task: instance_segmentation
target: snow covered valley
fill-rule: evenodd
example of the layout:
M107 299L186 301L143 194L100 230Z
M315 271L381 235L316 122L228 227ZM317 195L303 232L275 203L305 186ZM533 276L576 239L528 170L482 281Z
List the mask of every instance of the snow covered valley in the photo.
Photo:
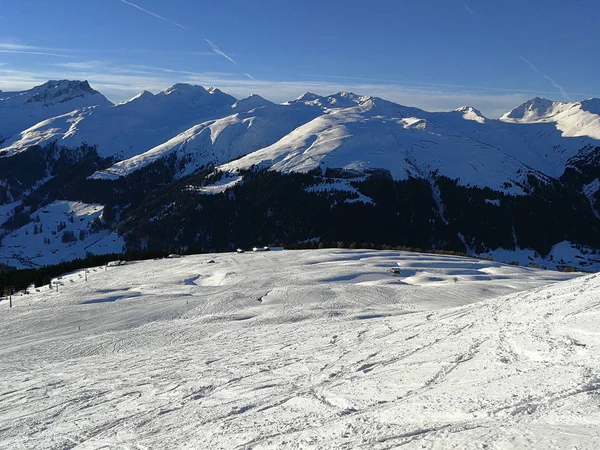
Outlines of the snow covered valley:
M43 287L13 298L14 308L0 301L0 449L130 449L431 448L600 448L600 334L600 275L565 274L460 257L397 252L321 250L204 255L140 262L73 273L56 280L58 291ZM387 270L399 267L399 275Z

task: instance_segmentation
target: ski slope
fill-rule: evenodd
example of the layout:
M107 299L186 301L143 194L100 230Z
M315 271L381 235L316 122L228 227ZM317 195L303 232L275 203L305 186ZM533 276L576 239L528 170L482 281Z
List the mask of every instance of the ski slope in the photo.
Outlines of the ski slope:
M598 335L600 277L558 273L458 257L394 252L324 250L205 255L133 263L92 269L63 276L58 281L58 292L45 287L14 298L14 309L0 301L0 372L0 448L21 449L58 448L98 449L193 448L228 449L334 448L566 448L591 449L600 446L598 400L600 339ZM399 277L387 272L391 267L401 267Z

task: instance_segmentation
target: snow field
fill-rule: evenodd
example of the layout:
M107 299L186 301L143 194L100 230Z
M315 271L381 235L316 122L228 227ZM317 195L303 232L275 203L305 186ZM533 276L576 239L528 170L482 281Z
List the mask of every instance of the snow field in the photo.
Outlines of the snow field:
M207 255L131 263L124 266L89 269L86 283L83 271L62 276L58 293L45 287L14 299L15 307L9 311L7 301L0 302L0 371L0 448L124 448L375 448L598 448L599 337L596 328L600 306L600 277L558 273L458 257L395 252L324 250ZM388 273L386 269L401 266L400 277Z

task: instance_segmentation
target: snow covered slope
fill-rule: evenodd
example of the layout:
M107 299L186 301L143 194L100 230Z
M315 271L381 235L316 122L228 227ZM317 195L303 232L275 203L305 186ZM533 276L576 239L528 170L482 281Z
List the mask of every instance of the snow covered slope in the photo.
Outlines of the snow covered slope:
M96 146L101 157L115 157L120 163L93 178L113 179L126 176L153 162L175 154L180 168L179 177L209 164L224 164L222 170L231 171L257 166L285 172L304 172L317 168L386 168L399 180L409 177L432 178L436 174L459 180L459 184L484 187L520 194L529 174L544 177L558 178L563 174L567 162L584 148L600 146L600 99L591 99L576 103L562 103L536 98L507 113L499 121L486 118L476 109L468 105L446 113L432 113L399 105L382 99L345 92L324 96L308 93L282 105L276 105L257 95L238 101L217 89L179 84L156 95L146 91L126 102L111 107L85 95L77 100L85 101L80 109L67 108L62 115L52 116L54 109L48 109L44 119L19 132L1 145L0 152L7 157L35 145L57 142L62 146L73 148L86 144ZM36 94L33 89L26 96L55 103L70 97ZM72 82L64 90L70 92L81 84L92 90L87 83ZM0 102L0 107L9 108L12 102Z
M202 87L183 84L177 84L172 87L156 95L146 91L125 102L112 106L85 107L56 117L51 117L23 131L6 142L0 152L6 156L22 151L33 145L42 145L52 142L58 142L61 146L73 148L78 147L85 143L96 146L100 156L123 159L138 155L170 139L179 133L210 118L219 117L230 114L231 106L237 100L215 88L207 90Z
M556 128L561 131L564 137L577 137L586 136L600 141L600 99L592 98L579 102L555 102L542 98L533 98L502 116L500 120L509 123L529 124L550 123L555 124Z
M49 118L67 113L77 109L96 105L103 106L113 105L103 95L91 88L87 81L63 81L51 81L27 91L15 92L0 92L0 144L12 136L36 124Z
M221 166L221 170L232 172L256 166L284 172L306 172L318 168L343 168L357 170L368 168L386 168L396 180L411 177L426 178L435 173L459 180L462 185L484 186L513 193L523 193L516 184L524 184L528 173L557 177L563 174L566 160L592 141L589 137L564 140L552 125L543 124L531 131L544 132L544 139L521 133L523 126L486 119L473 107L464 107L449 113L430 113L414 108L408 108L377 98L354 96L354 106L340 109L328 109L326 113L297 129L273 145ZM321 102L311 96L306 98L305 103ZM512 187L506 188L505 183L510 183Z
M562 270L566 268L576 268L583 271L590 272L600 272L600 256L597 255L597 250L584 246L574 244L568 241L563 241L553 246L546 257L542 258L538 253L530 249L523 249L507 250L500 248L477 256L491 258L495 261L517 264L524 266L532 265L553 270Z
M86 253L101 254L119 253L123 251L124 243L122 238L115 233L98 227L93 223L100 219L104 210L104 206L100 205L66 201L56 201L37 211L33 216L32 222L8 234L2 241L2 252L0 252L0 262L15 267L21 268L38 267L86 257Z
M322 108L323 110L353 107L368 99L368 97L359 95L349 92L341 91L341 92L328 96L321 96L308 92L305 93L287 104L304 104L310 106L314 106Z
M301 104L276 105L256 95L236 102L229 111L236 113L220 119L212 120L196 125L166 142L143 153L117 163L106 170L94 174L91 178L98 179L114 179L128 175L158 160L175 155L178 162L179 177L192 173L202 167L209 165L216 165L224 163L274 143L296 128L319 115L321 110Z
M598 334L600 279L597 275L551 284L571 276L456 257L386 252L325 250L319 251L208 255L135 263L118 267L92 269L89 274L75 273L60 278L59 293L44 287L25 296L15 296L13 310L2 300L0 363L0 447L16 449L81 447L86 448L371 448L568 448L591 449L600 446L597 400L600 342ZM385 269L401 266L401 275L393 277Z

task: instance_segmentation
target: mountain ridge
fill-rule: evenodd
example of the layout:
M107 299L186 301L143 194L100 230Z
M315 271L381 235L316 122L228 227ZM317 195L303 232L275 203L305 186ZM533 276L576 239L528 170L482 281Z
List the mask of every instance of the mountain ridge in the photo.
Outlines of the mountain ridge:
M99 92L92 89L87 81L52 80L28 90L11 92L5 91L0 93L0 142L5 141L15 134L33 126L37 123L55 116L61 115L82 107L94 105L109 106L113 104Z
M49 205L73 205L103 212L70 231L87 239L103 224L109 232L101 234L129 249L168 245L210 249L235 245L217 225L244 243L249 236L262 241L268 231L269 242L293 242L318 236L331 240L358 240L492 255L501 248L545 254L562 241L592 249L600 247L594 234L600 229L600 127L599 100L591 99L569 103L533 98L496 119L487 118L472 105L445 112L430 112L382 99L343 91L328 96L306 93L280 105L255 94L239 100L218 89L179 83L156 94L146 91L114 106L86 82L52 81L24 93L1 93L1 98L12 98L0 111L34 109L37 122L17 131L0 146L0 213L5 219L0 231L19 258L7 257L10 264L30 259L26 236L35 231L32 221L43 220ZM406 237L380 234L368 222L344 232L344 222L361 215L372 215L372 207L385 212L379 223L403 229ZM62 254L60 242L54 242L66 230L44 227L43 247ZM332 225L330 230L318 223L318 217L302 213L301 208L311 208ZM531 222L548 229L538 237L527 228ZM257 226L239 227L233 223L241 217ZM583 223L572 225L567 222L571 214ZM538 212L528 222L529 207ZM257 225L274 220L272 228ZM483 216L487 225L476 225Z

